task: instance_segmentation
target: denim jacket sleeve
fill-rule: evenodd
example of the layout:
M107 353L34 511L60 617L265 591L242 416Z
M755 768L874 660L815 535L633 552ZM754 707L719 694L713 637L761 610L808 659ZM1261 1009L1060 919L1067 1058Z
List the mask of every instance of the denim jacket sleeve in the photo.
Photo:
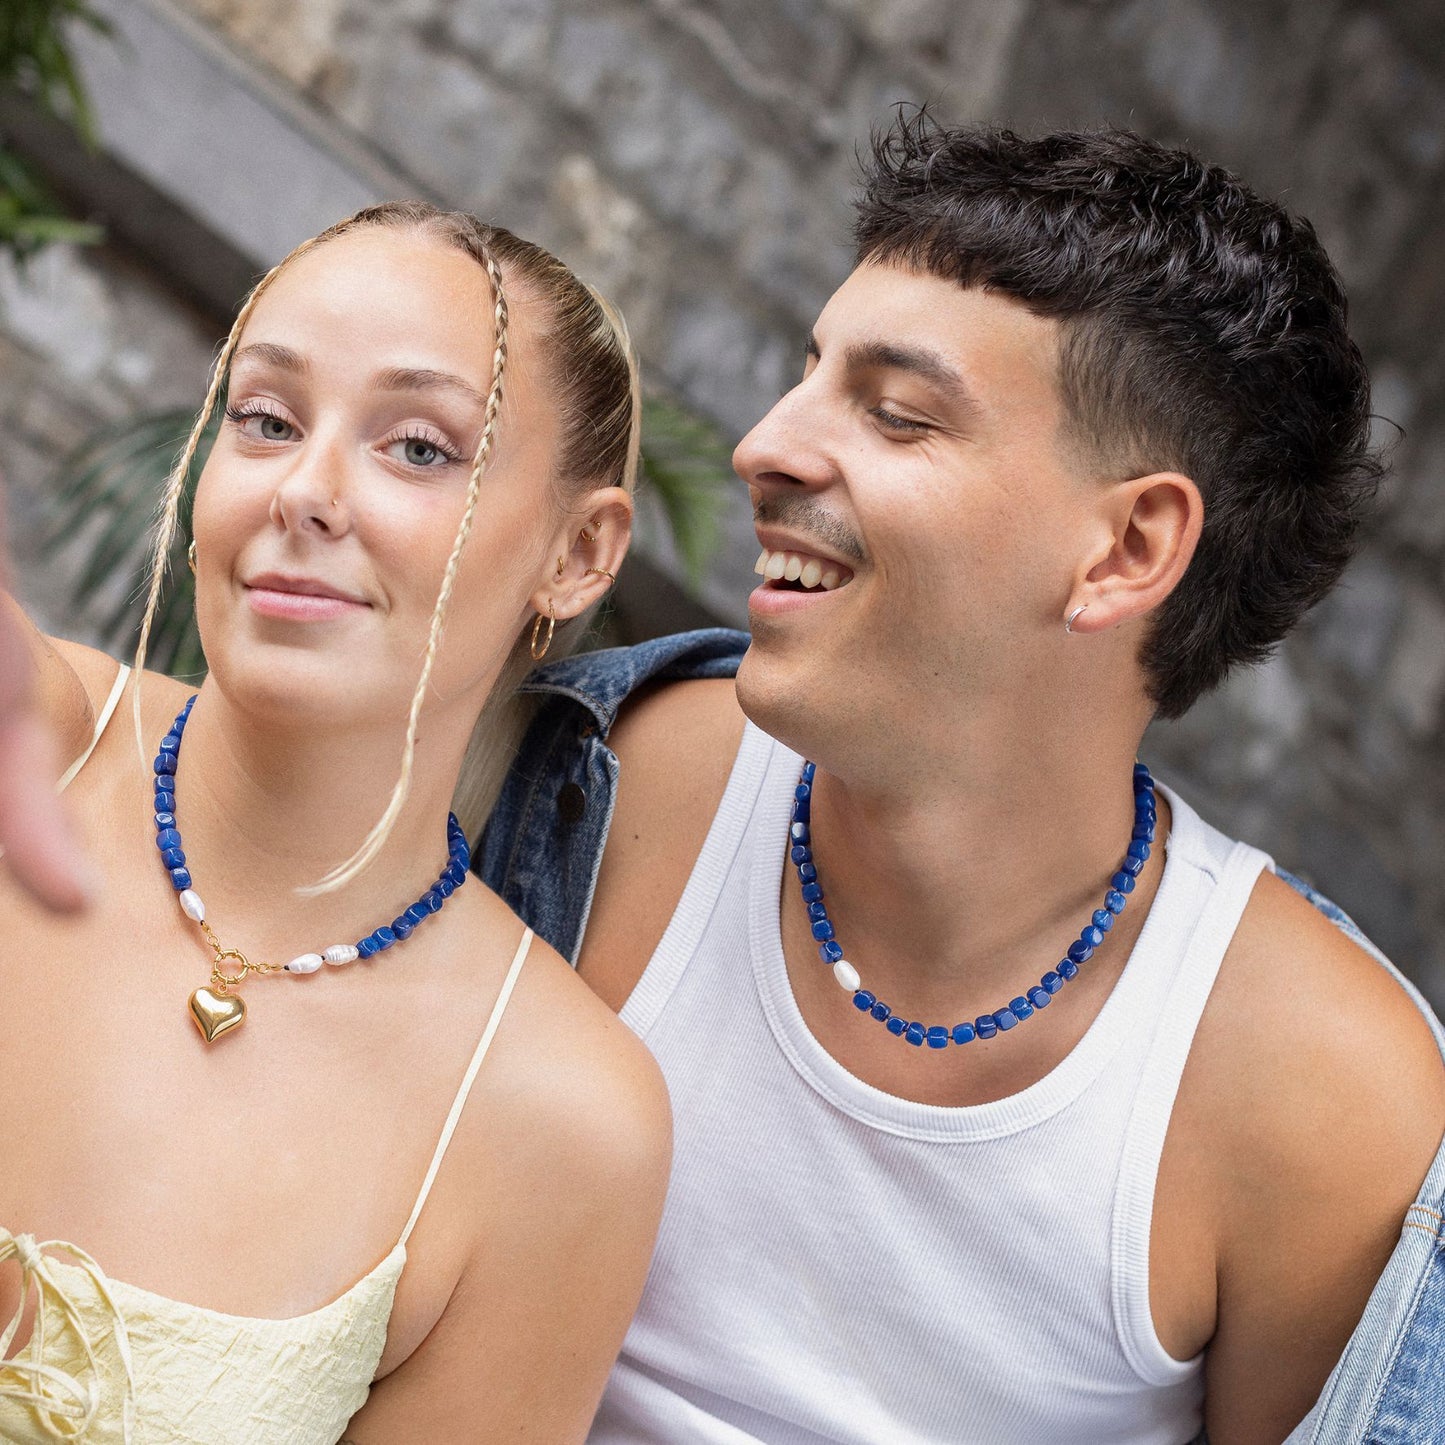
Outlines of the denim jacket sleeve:
M533 672L523 687L543 699L482 838L474 865L484 880L565 957L575 964L591 904L615 797L618 763L606 740L620 707L634 690L649 682L733 676L748 644L746 634L711 628L562 660ZM1445 1445L1445 1153L1442 1147L1405 1222L1401 1238L1320 1398L1285 1445ZM1445 1054L1445 1033L1422 997L1338 907L1297 877L1280 870L1279 875L1394 974L1422 1010Z

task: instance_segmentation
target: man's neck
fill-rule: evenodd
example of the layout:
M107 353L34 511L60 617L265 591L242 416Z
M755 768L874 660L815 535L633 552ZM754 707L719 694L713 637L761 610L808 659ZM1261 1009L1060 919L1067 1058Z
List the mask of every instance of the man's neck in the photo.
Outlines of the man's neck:
M817 771L812 802L811 845L836 937L868 989L906 1017L949 1026L1004 1007L1057 965L1103 899L1132 839L1134 737L1122 728L1116 738L1094 737L1082 747L1067 739L1000 751L992 764L977 750L968 768L921 767L904 780L871 785L854 773ZM822 1041L848 1067L883 1089L932 1102L972 1102L1013 1092L1054 1066L1088 1027L1126 960L1159 884L1169 811L1160 799L1159 843L1106 942L1061 999L1068 1004L1028 1041L1011 1037L1009 1047L976 1055L965 1073L922 1057L851 1008L841 1010L837 987L816 966L794 869L784 870L783 926L799 1002Z

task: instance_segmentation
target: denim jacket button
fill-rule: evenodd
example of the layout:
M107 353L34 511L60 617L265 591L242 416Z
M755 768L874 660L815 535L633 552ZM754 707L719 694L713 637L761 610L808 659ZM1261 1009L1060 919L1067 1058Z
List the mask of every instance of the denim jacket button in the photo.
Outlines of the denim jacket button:
M586 793L583 788L574 782L569 781L560 788L557 801L559 817L564 824L573 825L581 821L585 813L587 801Z

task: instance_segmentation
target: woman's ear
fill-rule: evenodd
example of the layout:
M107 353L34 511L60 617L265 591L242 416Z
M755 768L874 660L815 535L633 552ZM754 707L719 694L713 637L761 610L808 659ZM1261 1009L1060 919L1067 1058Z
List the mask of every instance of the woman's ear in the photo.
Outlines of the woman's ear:
M1159 606L1178 584L1193 557L1202 530L1204 505L1199 489L1189 477L1175 472L1159 472L1114 485L1105 503L1108 526L1104 544L1082 562L1067 603L1066 615L1076 614L1069 630L1075 633L1100 632L1149 613Z
M601 599L614 584L630 545L633 515L633 498L624 488L614 486L590 490L568 514L566 527L557 534L550 552L546 579L533 596L533 608L545 615L550 602L559 621L579 615Z

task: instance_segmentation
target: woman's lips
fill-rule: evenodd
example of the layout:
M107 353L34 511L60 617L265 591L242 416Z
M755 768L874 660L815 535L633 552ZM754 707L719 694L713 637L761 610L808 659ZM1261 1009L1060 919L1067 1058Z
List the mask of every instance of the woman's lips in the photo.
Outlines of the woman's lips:
M288 591L266 586L251 586L246 589L249 603L253 612L262 617L293 621L314 621L331 620L365 609L366 604L337 596Z

